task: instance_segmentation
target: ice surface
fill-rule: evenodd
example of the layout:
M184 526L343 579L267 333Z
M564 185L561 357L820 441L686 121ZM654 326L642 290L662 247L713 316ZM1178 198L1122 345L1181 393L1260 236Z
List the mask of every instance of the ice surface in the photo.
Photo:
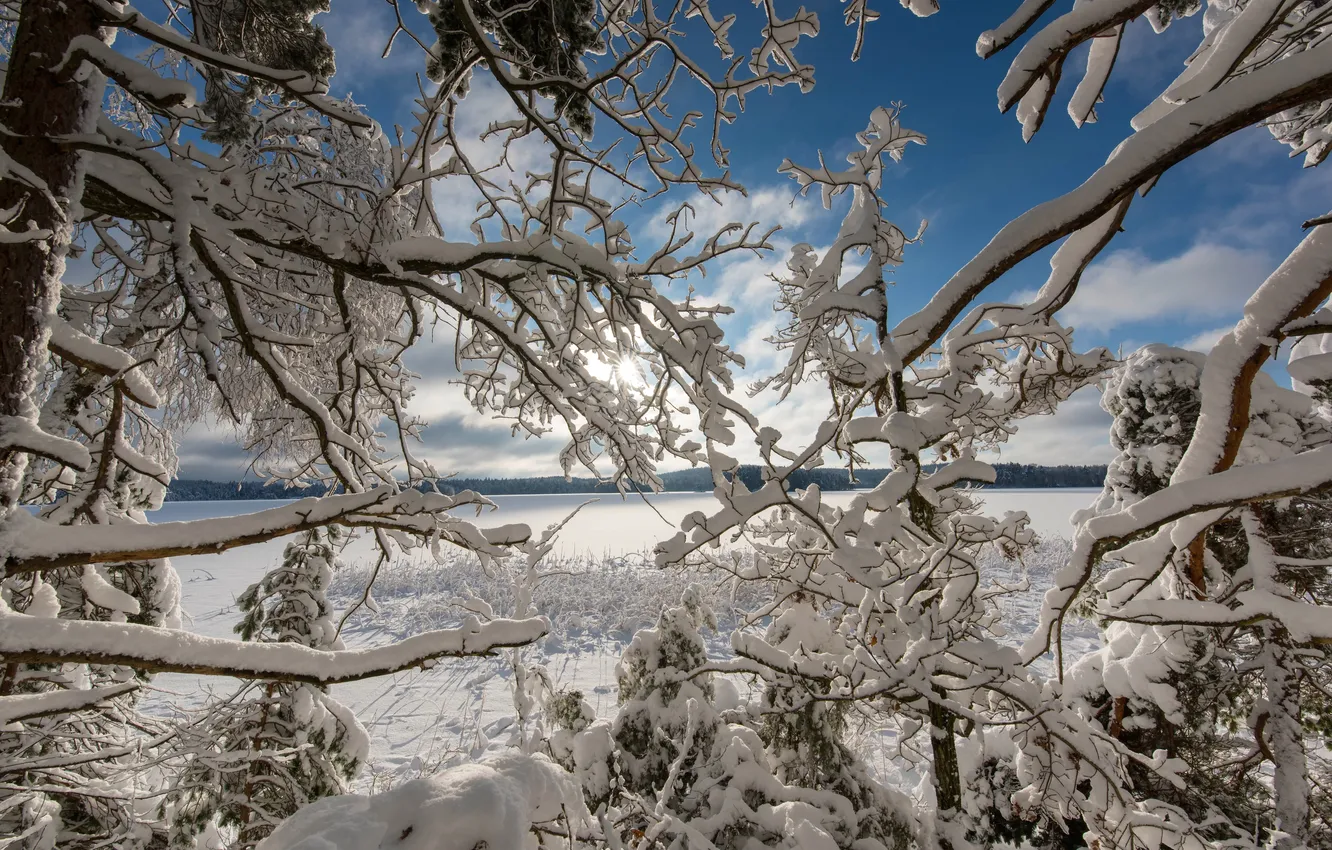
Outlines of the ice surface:
M681 586L699 578L653 571L643 551L674 530L655 513L653 506L670 521L716 506L710 494L671 493L652 497L652 504L605 495L577 515L563 530L555 551L557 558L588 571L606 563L617 573L549 580L550 586L535 597L541 612L555 621L553 634L525 653L528 665L540 665L555 685L579 690L601 718L612 717L616 704L614 668L635 628L651 624L661 606L678 602ZM361 788L389 786L476 759L488 750L502 748L515 730L511 669L503 658L445 660L434 668L334 686L333 696L356 713L371 735L371 761L361 777ZM498 579L486 585L479 564L470 572L437 567L424 557L387 567L376 586L380 613L353 618L343 635L350 647L383 642L425 629L444 628L457 622L451 599L469 590L492 601L498 614L506 613ZM281 538L232 552L172 559L180 574L188 628L203 635L230 638L239 615L234 599L279 560L286 541ZM1005 598L1006 626L1014 646L1035 628L1049 572L1073 530L1068 517L1089 504L1098 490L988 490L983 494L990 514L1020 509L1029 512L1034 530L1050 543L1028 561L1031 590ZM487 521L522 522L537 530L561 519L589 498L583 495L492 496L501 509ZM155 677L155 711L168 711L171 703L196 704L210 692L225 696L238 684L226 679L169 674ZM161 521L203 519L253 511L271 503L233 502L168 502L153 517ZM917 777L897 774L887 755L897 744L894 730L861 731L858 746L880 775L909 786ZM354 541L345 554L348 570L334 577L334 606L344 607L373 560L367 540ZM1065 638L1065 654L1072 657L1098 645L1094 626L1074 622ZM729 584L711 586L724 633L730 623ZM993 579L1011 584L1022 578L1019 564L996 569ZM728 653L728 635L709 636L709 655ZM847 504L855 493L824 493L830 504ZM737 691L744 696L748 688L737 680Z

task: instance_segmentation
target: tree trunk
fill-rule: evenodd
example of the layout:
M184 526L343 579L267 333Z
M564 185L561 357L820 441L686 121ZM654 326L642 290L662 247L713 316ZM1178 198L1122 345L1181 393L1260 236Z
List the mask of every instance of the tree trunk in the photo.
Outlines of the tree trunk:
M36 424L38 411L34 396L47 359L48 323L59 301L60 285L78 211L83 175L80 155L52 141L53 136L94 131L105 85L101 75L86 65L75 75L56 71L72 39L87 35L108 40L111 29L101 26L89 0L24 0L0 101L0 147L11 160L45 185L40 192L0 168L0 211L7 211L11 230L37 229L51 232L46 239L0 243L0 417L20 417ZM0 450L0 519L18 502L27 456L22 450Z
M1273 787L1276 828L1286 834L1274 843L1275 850L1292 850L1306 845L1309 823L1309 780L1300 715L1299 684L1299 663L1295 654L1290 651L1289 639L1284 629L1273 627L1268 630L1268 657L1264 672L1264 682L1268 707L1268 716L1265 728L1268 749L1274 761Z
M947 834L947 824L951 824L960 812L962 805L960 774L954 731L954 715L943 706L931 700L929 705L930 731L933 760L933 770L940 830L939 840L941 847L952 847L951 836ZM947 692L936 686L935 693L941 698L945 697Z
M241 824L237 840L240 846L247 849L254 847L268 835L268 823L255 823L255 797L258 791L257 772L260 756L268 737L269 719L278 686L278 682L269 682L264 687L264 700L258 725L254 730L251 741L251 749L243 791L244 797L241 806Z

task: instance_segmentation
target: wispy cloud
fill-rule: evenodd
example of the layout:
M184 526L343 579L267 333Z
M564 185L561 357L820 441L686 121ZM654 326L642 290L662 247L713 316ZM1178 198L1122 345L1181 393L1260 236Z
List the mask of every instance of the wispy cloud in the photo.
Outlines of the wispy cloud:
M1053 465L1084 465L1105 463L1115 455L1108 438L1112 417L1100 408L1100 391L1091 386L1080 391L1063 403L1054 415L1029 418L1018 423L1018 431L991 461Z
M1211 350L1223 335L1233 330L1234 325L1225 325L1201 331L1186 339L1177 343L1178 347L1199 352L1206 353Z
M1087 270L1079 289L1060 317L1076 328L1107 331L1141 321L1203 321L1239 314L1246 299L1270 272L1274 264L1265 251L1201 241L1181 254L1155 261L1136 249L1114 251Z
M409 80L413 70L424 71L425 54L412 39L400 35L387 57L383 55L398 23L391 6L379 0L340 0L338 13L320 16L314 22L324 27L330 43L334 48L337 66L334 83L345 88L354 84L359 87L375 85L391 75L406 74ZM414 22L424 25L424 19L417 18Z

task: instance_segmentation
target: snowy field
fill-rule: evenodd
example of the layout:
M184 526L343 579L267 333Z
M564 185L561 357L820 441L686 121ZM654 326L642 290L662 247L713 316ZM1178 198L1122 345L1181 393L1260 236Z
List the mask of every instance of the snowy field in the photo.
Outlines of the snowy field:
M525 665L543 668L555 687L579 689L602 716L613 714L616 694L614 669L634 630L653 624L661 607L676 603L688 584L701 583L719 617L722 633L710 640L710 651L721 658L729 649L729 629L739 622L735 611L752 607L751 600L733 597L731 583L713 576L654 570L647 553L687 513L716 505L710 494L677 493L625 500L606 496L586 507L564 528L534 602L553 623L552 634L523 653ZM335 687L334 694L357 713L373 738L372 762L361 776L364 787L381 789L506 744L513 731L513 677L509 658L447 660L429 671L414 671ZM488 574L461 552L442 565L421 554L385 566L375 583L373 611L362 608L349 617L342 635L349 645L380 644L428 629L457 625L457 600L472 594L487 600L502 615L512 596L511 578L503 572ZM1016 643L1031 631L1051 571L1068 551L1069 516L1092 501L1095 490L987 490L987 514L1026 509L1042 542L1021 566L994 558L982 564L989 579L1009 584L1029 579L1029 590L1006 597L1007 629ZM234 599L277 562L285 541L278 540L230 553L173 559L182 580L186 627L201 634L230 638L238 617ZM501 510L479 520L483 524L525 522L536 531L559 521L591 497L582 495L494 496ZM228 694L238 683L228 679L163 674L156 679L155 711L197 704L204 693ZM373 562L367 541L354 541L344 555L345 568L335 576L331 595L339 615L359 599ZM275 502L168 502L155 518L162 522L227 516L274 506ZM885 779L908 784L915 779L887 763L895 730L868 728L859 731L861 752ZM1076 621L1065 632L1065 653L1072 658L1096 644L1095 628ZM851 499L853 493L829 493L825 498L834 504Z

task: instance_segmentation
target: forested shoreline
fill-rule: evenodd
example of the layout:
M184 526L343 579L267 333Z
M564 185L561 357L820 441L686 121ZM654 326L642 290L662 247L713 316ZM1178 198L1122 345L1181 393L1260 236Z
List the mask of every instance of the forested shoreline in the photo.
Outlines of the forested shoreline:
M589 477L545 476L541 477L506 478L455 477L440 483L440 489L446 492L471 490L486 496L603 493L615 492L615 486ZM169 486L165 501L207 501L287 499L326 495L326 488L321 484L302 489L256 481L216 481L197 479L179 479ZM1102 486L1106 473L1105 465L1048 465L1014 464L995 464L996 480L992 487L1010 489L1091 488ZM823 491L843 491L874 487L890 471L884 467L858 470L853 481L844 469L829 468L798 471L791 476L791 486L800 489L816 483ZM711 492L710 470L700 468L662 473L666 492ZM754 490L761 482L760 466L745 465L740 468L741 481Z

